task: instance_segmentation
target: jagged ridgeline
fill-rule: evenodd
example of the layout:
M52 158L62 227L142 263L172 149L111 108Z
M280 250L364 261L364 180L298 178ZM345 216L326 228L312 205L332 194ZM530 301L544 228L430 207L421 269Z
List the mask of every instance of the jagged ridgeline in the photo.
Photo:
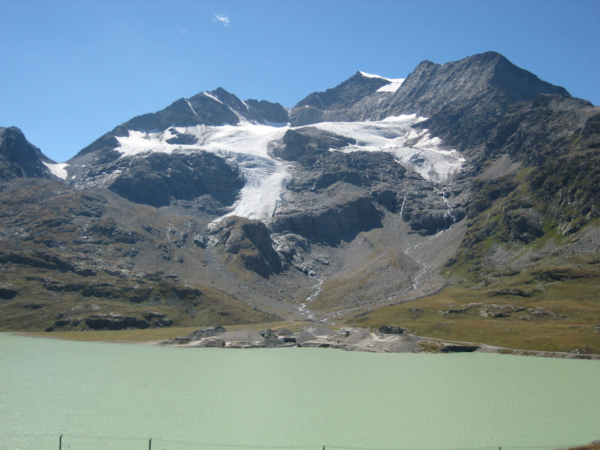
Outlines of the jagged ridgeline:
M391 79L359 72L330 90L310 94L291 109L267 101L243 100L221 88L177 100L163 110L135 117L95 140L64 164L49 160L14 127L0 129L1 230L0 267L0 329L67 330L189 326L293 320L321 320L368 325L398 325L423 334L469 338L480 329L515 327L518 332L571 330L565 348L600 349L598 333L600 248L598 190L600 183L600 109L518 67L497 53L489 52L441 65L425 61L404 79ZM553 345L534 337L529 346ZM506 339L486 331L487 340Z

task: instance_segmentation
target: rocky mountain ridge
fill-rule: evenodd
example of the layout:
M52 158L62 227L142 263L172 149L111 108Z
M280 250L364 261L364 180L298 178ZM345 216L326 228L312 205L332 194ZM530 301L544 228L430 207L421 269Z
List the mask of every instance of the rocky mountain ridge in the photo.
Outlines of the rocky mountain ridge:
M37 317L31 324L51 324L44 311L72 318L61 305L84 305L92 296L109 302L110 312L142 321L150 306L175 323L209 324L210 314L197 320L199 306L226 302L230 320L314 319L333 321L367 314L371 310L433 294L451 285L473 286L485 294L492 284L496 292L550 292L552 286L523 289L518 273L552 271L557 259L576 264L577 239L593 257L600 247L597 235L598 201L597 193L600 109L583 100L572 98L564 88L549 85L496 53L490 52L442 65L424 61L402 83L360 72L331 90L311 94L289 111L278 104L253 100L242 101L222 88L176 101L162 111L135 117L97 139L60 168L27 142L17 159L3 136L0 155L4 175L2 189L2 280L8 293L0 309L11 310L17 324L21 317ZM36 291L53 297L37 310L19 306ZM139 280L148 280L149 296L133 295ZM180 298L186 284L206 295ZM83 319L58 326L80 329L88 323ZM33 272L52 271L56 284ZM163 287L165 277L176 286L172 289ZM21 204L13 203L17 190Z
M21 178L37 177L42 178L55 178L51 171L45 163L56 164L42 153L40 149L36 147L27 140L21 130L16 127L0 127L0 181L6 181L16 177Z

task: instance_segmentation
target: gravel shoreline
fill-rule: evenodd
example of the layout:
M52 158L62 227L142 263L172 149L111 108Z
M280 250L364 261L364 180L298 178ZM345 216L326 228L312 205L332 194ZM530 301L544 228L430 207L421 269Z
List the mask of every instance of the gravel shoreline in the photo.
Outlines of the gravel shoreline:
M319 326L295 332L286 329L258 331L250 330L226 331L223 327L205 328L188 335L157 342L159 346L197 348L195 347L234 348L241 349L254 348L302 347L317 348L329 348L353 351L380 353L462 353L466 352L489 353L570 359L600 360L600 355L569 352L551 352L504 348L483 344L445 340L423 337L408 333L397 327L381 327L375 331L358 328L345 327L337 331L325 326Z

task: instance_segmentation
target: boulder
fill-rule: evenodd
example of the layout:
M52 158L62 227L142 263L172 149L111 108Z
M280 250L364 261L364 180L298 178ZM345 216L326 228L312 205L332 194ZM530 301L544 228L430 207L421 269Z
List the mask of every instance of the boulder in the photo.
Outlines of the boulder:
M5 300L9 300L15 297L18 293L19 292L11 288L4 286L0 286L0 299Z
M208 339L204 341L200 344L201 347L214 348L220 348L225 346L225 342L221 339L215 339L217 338L213 339Z
M274 148L273 153L280 158L289 161L296 161L306 155L317 152L327 152L333 148L337 149L356 144L356 140L348 137L311 127L296 129L291 129L286 132L282 141L282 145Z
M60 318L55 321L55 325L60 327L63 326L69 325L72 323L73 319L69 317L62 317L64 318Z
M25 304L23 306L24 309L29 309L34 310L42 308L47 305L44 304L44 303L33 302L35 303L31 303Z
M380 326L377 330L379 333L384 334L397 334L395 335L403 334L406 330L403 329L397 326Z
M224 327L217 325L217 326L209 328L200 329L195 331L186 337L192 341L198 341L205 338L210 337L221 335L227 331Z

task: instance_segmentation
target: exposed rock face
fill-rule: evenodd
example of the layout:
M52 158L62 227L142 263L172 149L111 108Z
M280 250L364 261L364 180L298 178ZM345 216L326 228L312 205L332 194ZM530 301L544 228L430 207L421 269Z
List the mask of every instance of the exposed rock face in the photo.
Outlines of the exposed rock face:
M40 149L29 143L20 129L13 127L5 128L0 126L0 181L5 181L14 178L21 178L36 177L53 179L55 177L44 163L54 163L42 153Z
M118 173L108 188L131 201L157 207L168 206L172 201L183 200L192 201L207 194L220 203L221 208L232 205L238 192L244 184L238 172L233 169L221 158L209 153L202 152L190 155L154 153L142 158L127 158L121 159L104 167L93 169L102 173ZM88 172L88 178L94 176L94 172Z
M509 212L505 217L504 221L512 237L517 240L527 243L531 243L538 238L544 235L543 224L543 218L541 214L529 209L518 209Z
M396 334L396 335L405 333L406 330L403 329L397 326L382 326L377 329L378 333L387 334Z
M343 239L350 241L361 231L366 231L382 226L382 215L375 207L372 200L368 195L354 189L347 185L340 184L332 186L328 193L329 204L320 204L315 198L315 210L308 209L301 211L293 210L283 211L276 216L272 226L273 231L281 233L286 232L296 233L307 237L313 241L336 245Z
M283 269L280 257L273 247L273 241L269 231L265 224L259 221L251 221L237 217L230 217L222 221L217 227L210 231L214 243L220 245L227 254L234 255L236 260L240 261L244 267L258 274L267 279L270 275L280 273Z

